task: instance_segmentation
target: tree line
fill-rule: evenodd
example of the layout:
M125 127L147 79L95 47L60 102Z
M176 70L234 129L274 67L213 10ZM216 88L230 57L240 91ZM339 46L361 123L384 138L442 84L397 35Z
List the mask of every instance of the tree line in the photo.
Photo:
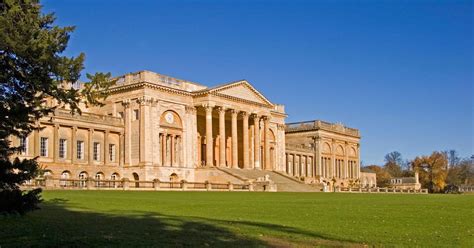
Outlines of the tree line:
M419 175L419 180L422 188L426 188L431 192L443 192L455 190L462 185L470 185L474 184L474 156L469 158L463 158L459 156L456 150L448 150L446 151L435 151L429 155L418 156L411 160L404 160L400 152L396 151L391 152L385 155L384 161L384 165L371 165L364 167L376 173L378 186L383 187L390 186L390 179L397 177L413 177L416 170Z

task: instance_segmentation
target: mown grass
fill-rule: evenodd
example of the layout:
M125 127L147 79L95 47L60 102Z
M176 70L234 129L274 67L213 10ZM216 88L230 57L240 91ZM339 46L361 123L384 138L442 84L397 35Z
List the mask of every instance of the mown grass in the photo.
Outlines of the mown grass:
M134 247L138 246L209 247L318 246L375 246L474 247L473 209L474 195L417 195L383 194L305 193L210 192L142 192L120 191L46 191L42 194L45 200L41 210L22 216L0 216L0 244L1 248L15 246L68 246L79 247L102 246L119 246Z

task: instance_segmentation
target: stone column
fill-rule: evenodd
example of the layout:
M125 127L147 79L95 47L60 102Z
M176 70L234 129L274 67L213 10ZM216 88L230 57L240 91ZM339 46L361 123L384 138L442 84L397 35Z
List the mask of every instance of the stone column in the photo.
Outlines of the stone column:
M152 152L152 146L153 129L150 124L151 124L150 118L151 116L150 114L151 104L153 101L153 99L145 96L137 100L140 106L139 135L139 159L141 164L150 165L152 164L152 160L151 156Z
M175 147L175 136L174 134L170 134L170 157L169 155L170 159L170 165L172 168L175 164L175 149L174 151Z
M248 121L248 113L243 111L241 112L243 124L243 168L245 169L249 169L249 148Z
M119 156L119 166L122 167L123 167L124 163L124 158L125 160L124 153L124 137L125 137L123 133L121 131L119 138L119 150L118 148Z
M336 176L335 172L336 164L336 159L335 155L336 149L336 145L333 139L332 145L331 162L330 177L331 178Z
M212 113L213 107L208 105L206 107L205 105L206 117L206 166L213 166L213 146L212 127Z
M249 168L251 169L255 168L254 161L255 156L254 153L255 149L254 146L255 142L253 142L255 134L254 136L254 133L255 127L254 123L250 123L249 128L249 134L250 138L249 143L249 160L250 164Z
M76 151L77 153L77 142L76 137L77 131L77 127L75 124L71 129L71 143L70 148L71 160L71 164L75 164L75 161L77 156L75 152ZM73 148L76 147L76 150Z
M344 178L348 178L349 176L349 159L348 155L349 147L347 142L345 142L345 156L343 165L344 169L343 170L344 174Z
M162 133L161 136L161 152L160 150L161 154L161 158L160 156L161 160L161 166L165 166L166 164L166 135L167 137L166 133Z
M314 150L315 154L314 158L315 170L314 174L315 176L318 175L322 176L323 175L322 170L323 172L322 165L321 150L322 148L321 143L321 139L319 136L315 136L314 138L313 136L314 146Z
M34 156L36 157L40 155L40 136L39 129L35 129L34 132ZM39 125L39 123L37 123L36 126L37 128Z
M93 149L94 145L93 138L94 129L93 128L89 128L88 146L88 157L89 165L93 165Z
M264 143L265 167L266 170L271 170L274 168L271 168L270 153L270 145L269 141L270 131L269 127L270 117L268 116L264 116Z
M225 109L222 107L218 107L219 119L219 137L220 135L219 144L219 166L221 167L225 167L226 165L226 157L225 150L226 146L225 127Z
M237 116L238 112L235 110L231 110L231 114L232 134L232 168L238 168L238 147L237 126Z
M54 126L53 143L53 152L52 150L53 158L54 162L57 162L59 158L59 124L55 124Z
M105 165L109 164L110 159L109 154L109 141L108 143L109 130L106 130L104 133L104 147L103 152L104 156L103 163Z
M125 110L124 113L125 114L124 119L125 117L124 124L125 129L124 132L124 150L123 148L124 154L124 163L128 165L132 164L131 163L131 114L130 101L126 100L122 102L122 104Z
M260 164L260 140L259 127L260 125L259 120L259 116L256 114L253 115L254 123L254 130L255 128L254 135L254 168L257 169L261 169Z

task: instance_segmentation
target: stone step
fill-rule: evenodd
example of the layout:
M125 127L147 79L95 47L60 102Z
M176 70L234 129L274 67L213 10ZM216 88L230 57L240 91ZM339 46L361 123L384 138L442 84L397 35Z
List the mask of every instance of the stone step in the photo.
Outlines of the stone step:
M268 175L270 180L274 182L277 186L277 191L282 192L317 192L321 190L319 188L296 181L296 180L272 171L263 170L245 169L220 168L219 168L221 170L236 177L244 179L252 180L256 181L258 178L262 178Z

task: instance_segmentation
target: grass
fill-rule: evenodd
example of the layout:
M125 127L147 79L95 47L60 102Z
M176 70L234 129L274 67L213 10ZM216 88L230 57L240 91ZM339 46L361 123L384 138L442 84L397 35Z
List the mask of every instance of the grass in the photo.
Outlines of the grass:
M349 247L372 246L474 247L473 217L474 195L416 195L382 194L306 193L207 192L142 192L120 191L44 191L42 209L23 216L0 216L0 247L51 246L87 247L94 246L121 246L132 247L141 246L204 247L254 247L273 246L277 247L300 246L345 246Z

